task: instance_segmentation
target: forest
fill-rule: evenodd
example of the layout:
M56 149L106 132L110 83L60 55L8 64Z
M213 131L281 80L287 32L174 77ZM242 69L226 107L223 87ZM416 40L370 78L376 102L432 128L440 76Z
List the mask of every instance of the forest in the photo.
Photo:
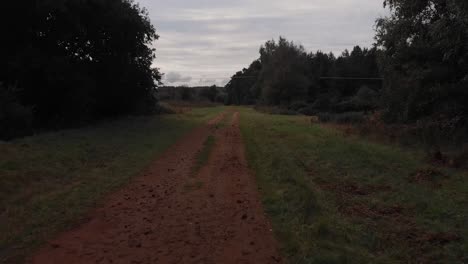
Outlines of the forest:
M463 0L414 1L404 0L387 0L383 3L391 12L389 16L377 19L375 41L372 47L356 46L337 55L320 51L310 52L300 45L281 37L277 40L270 40L261 46L259 58L233 76L224 89L207 87L193 90L179 87L176 95L161 89L162 99L205 100L233 105L277 106L280 112L322 116L324 120L332 118L338 114L359 121L369 114L378 112L385 123L412 124L427 124L466 135L468 109L465 102L468 98L467 84L468 52L468 6ZM0 70L0 137L6 139L27 135L43 130L83 125L98 120L128 114L158 113L158 88L162 74L152 66L156 55L152 45L159 37L145 10L132 1L93 0L89 1L68 0L64 1L53 0L30 3L11 1L2 4L13 15L18 12L29 14L19 21L5 14L3 26L7 41L2 42Z
M115 0L11 0L2 2L0 56L0 263L62 264L67 263L274 263L321 264L468 263L468 0L382 0L388 15L373 19L382 6L372 6L374 0L318 1L299 0L239 1L219 0L187 1ZM316 32L318 26L355 25L374 21L367 29L372 44L355 43L354 30L343 28L331 39ZM301 24L307 44L283 37L284 31L296 36ZM309 50L305 47L321 37L322 50ZM225 86L210 85L213 80L217 83L233 74ZM310 14L323 11L328 23ZM363 9L370 10L369 20L362 19ZM349 23L349 17L359 20L357 24ZM187 82L198 86L175 86ZM327 52L340 45L340 51Z
M159 70L151 66L155 57L155 51L150 45L159 37L146 12L132 1L122 0L93 0L89 1L73 0L52 0L48 1L6 1L1 4L2 9L10 13L2 15L2 30L4 37L0 51L0 138L7 139L31 134L42 130L78 126L99 120L134 113L150 113L156 110L156 89L161 77ZM24 14L21 19L14 18L19 14Z
M388 124L415 124L433 133L436 129L442 137L466 138L467 132L468 110L466 102L468 97L468 2L460 0L417 1L403 0L388 0L383 3L391 12L390 16L377 19L375 41L371 48L354 47L350 53L347 49L337 57L333 53L327 54L320 51L308 52L300 45L281 37L277 40L267 41L260 49L260 57L249 66L233 75L226 87L227 95L227 104L276 106L280 109L276 112L291 113L298 112L304 114L321 116L323 120L333 119L359 122L371 113L378 113L382 121Z

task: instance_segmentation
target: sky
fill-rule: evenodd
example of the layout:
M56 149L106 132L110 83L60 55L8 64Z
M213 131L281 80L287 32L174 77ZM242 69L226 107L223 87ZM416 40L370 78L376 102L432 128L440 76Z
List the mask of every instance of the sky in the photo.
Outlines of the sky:
M307 51L316 51L333 52L338 55L345 49L351 49L356 45L370 47L374 41L374 27L376 19L386 15L383 5L383 0L235 0L134 0L142 7L146 8L160 38L154 43L157 57L153 64L164 74L163 81L165 85L178 85L199 86L216 84L222 86L226 84L231 76L259 57L259 47L268 40L277 39L282 36L304 46Z

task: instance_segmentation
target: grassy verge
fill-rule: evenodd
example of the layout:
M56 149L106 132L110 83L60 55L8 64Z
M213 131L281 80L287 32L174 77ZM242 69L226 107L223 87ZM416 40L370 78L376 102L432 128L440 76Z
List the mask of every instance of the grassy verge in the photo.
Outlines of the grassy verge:
M468 177L467 172L430 167L424 163L424 154L416 151L407 151L395 146L373 143L358 137L343 137L341 132L311 124L305 117L265 115L245 108L241 113L241 128L250 165L255 171L265 208L271 219L277 236L290 263L468 263Z
M206 164L209 158L211 152L215 144L215 138L213 135L209 135L206 139L203 146L202 150L198 153L197 154L196 158L196 162L192 170L192 174L194 174L198 173L201 168Z
M21 262L28 253L56 233L73 225L106 194L125 184L142 170L156 157L194 127L212 118L225 108L195 108L191 112L179 115L140 117L130 117L92 127L46 134L0 144L0 262Z

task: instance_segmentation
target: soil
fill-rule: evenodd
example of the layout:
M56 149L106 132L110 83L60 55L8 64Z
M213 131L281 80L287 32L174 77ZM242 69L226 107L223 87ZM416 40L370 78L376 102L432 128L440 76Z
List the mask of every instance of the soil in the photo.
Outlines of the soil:
M354 221L365 226L381 242L375 245L376 252L382 251L386 248L395 248L403 245L412 250L416 263L438 263L445 257L436 254L431 256L430 252L436 247L440 247L453 242L459 241L462 238L454 232L435 232L427 230L422 226L418 225L412 208L398 204L389 205L384 203L377 206L371 206L372 195L382 192L395 192L390 186L382 185L360 185L351 182L333 183L319 182L320 189L333 193L336 198L338 210L342 215L351 221ZM432 181L440 176L438 172L429 169L418 171L410 180L420 182Z
M421 184L425 184L435 188L441 187L444 180L448 177L445 175L440 171L434 168L428 168L426 169L421 169L419 170L415 173L411 175L408 179L409 182L414 183Z
M263 211L254 177L249 171L239 128L239 113L233 113L225 126L218 128L217 123L223 119L223 114L191 132L159 158L140 176L127 186L106 198L99 207L90 214L88 221L74 229L61 234L38 251L28 262L40 264L67 263L212 263L283 263L271 226ZM210 135L215 137L215 145L206 164L193 176L192 169L205 140Z

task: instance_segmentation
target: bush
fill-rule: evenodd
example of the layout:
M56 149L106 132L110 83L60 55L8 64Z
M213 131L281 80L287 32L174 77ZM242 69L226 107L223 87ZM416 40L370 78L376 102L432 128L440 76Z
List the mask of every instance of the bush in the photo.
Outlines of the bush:
M284 108L273 106L256 106L255 109L256 110L260 112L275 115L297 115L298 113L298 112Z
M362 123L366 120L365 115L363 112L349 112L345 113L336 114L330 113L319 113L318 115L319 121L325 123L329 122L343 124L357 124Z
M295 102L293 103L288 107L289 109L294 111L298 111L303 108L307 107L307 103L306 102L302 102L298 101L300 102Z
M0 139L8 140L17 137L24 136L32 134L32 127L33 115L31 109L20 104L16 99L13 93L7 89L0 85Z
M319 121L319 122L326 123L331 122L332 118L332 114L328 113L319 113L317 114Z
M166 103L161 102L157 104L156 109L156 113L159 114L174 114L177 112L173 109L172 109L170 105Z
M305 115L309 116L313 116L317 114L317 112L318 112L316 108L311 105L309 105L305 107L298 110L299 113Z
M379 97L379 93L371 89L366 86L362 86L358 91L355 97L358 100L367 104L372 105L376 105Z

